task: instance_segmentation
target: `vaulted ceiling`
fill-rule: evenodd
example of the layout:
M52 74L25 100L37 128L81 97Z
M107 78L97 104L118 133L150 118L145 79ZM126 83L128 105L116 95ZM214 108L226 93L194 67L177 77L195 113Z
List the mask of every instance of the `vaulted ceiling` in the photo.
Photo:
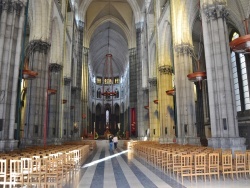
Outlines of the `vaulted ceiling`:
M97 76L102 76L104 69L104 63L106 59L106 54L112 54L113 76L119 76L123 75L128 65L129 56L128 52L129 48L132 48L135 43L135 19L133 10L127 0L93 0L89 5L86 14L86 18L85 25L87 32L87 42L89 47L89 51L92 73ZM144 1L138 0L138 7L141 6Z

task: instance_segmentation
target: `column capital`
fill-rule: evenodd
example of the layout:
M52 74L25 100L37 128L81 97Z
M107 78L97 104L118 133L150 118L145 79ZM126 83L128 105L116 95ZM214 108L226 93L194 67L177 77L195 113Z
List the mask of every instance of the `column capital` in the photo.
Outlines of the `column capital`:
M224 18L228 17L229 13L229 12L226 8L226 2L214 2L213 4L209 4L205 3L202 5L202 10L206 16L208 20L213 19Z
M177 54L190 54L190 56L193 52L193 46L191 44L187 43L183 43L181 44L175 45L175 47L174 48Z
M78 30L83 31L85 24L86 23L80 20L78 20L77 23Z
M15 1L5 0L1 0L0 3L0 13L2 10L6 10L11 13L15 11L17 15L20 15L22 9L25 5L24 2L20 1L21 0Z
M158 69L160 73L161 74L165 74L172 75L173 71L173 67L169 65L161 65L163 66L159 66Z
M49 67L50 72L58 73L59 72L62 70L62 65L55 63L51 63L50 62Z
M142 32L143 30L144 22L139 22L135 24L136 28L137 33L138 32Z
M157 86L157 78L155 77L153 78L149 78L148 81L150 85L150 87L155 86Z
M69 86L71 82L72 79L69 77L64 77L64 81L63 79L64 83L64 85L67 86Z
M32 40L31 42L30 40L28 47L26 51L27 54L33 53L33 52L37 51L47 54L48 50L51 45L47 42L39 40Z

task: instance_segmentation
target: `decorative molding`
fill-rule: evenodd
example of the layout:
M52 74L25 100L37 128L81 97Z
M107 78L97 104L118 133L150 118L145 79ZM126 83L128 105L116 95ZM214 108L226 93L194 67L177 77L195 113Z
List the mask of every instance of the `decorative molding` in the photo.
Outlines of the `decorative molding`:
M21 12L23 7L25 6L23 2L19 0L17 1L13 1L15 2L8 0L1 0L0 3L0 12L2 12L2 10L7 10L7 12L12 13L15 11L16 13L16 15L20 15Z
M83 31L85 24L83 21L79 20L78 19L77 26L80 31Z
M47 42L39 40L32 40L29 44L27 48L26 52L28 55L36 51L46 54L47 54L48 50L51 45Z
M65 86L69 86L72 80L70 77L64 77L64 84Z
M49 71L52 72L57 73L61 71L62 69L62 65L55 63L50 63L49 67Z
M181 55L185 54L189 54L192 55L193 51L193 46L192 46L188 43L183 43L178 45L177 46L176 44L174 48L177 54L183 54Z
M149 78L148 81L150 85L150 87L155 86L157 86L157 78Z
M136 32L139 33L141 33L143 31L144 23L145 22L139 22L135 24L136 28Z
M163 65L158 68L158 69L160 73L161 74L165 74L172 75L173 71L173 70L172 66L168 65Z
M206 16L208 20L221 18L225 19L224 18L228 17L229 13L229 12L226 8L226 2L221 2L219 3L217 2L213 4L208 4L204 3L202 6L203 11Z

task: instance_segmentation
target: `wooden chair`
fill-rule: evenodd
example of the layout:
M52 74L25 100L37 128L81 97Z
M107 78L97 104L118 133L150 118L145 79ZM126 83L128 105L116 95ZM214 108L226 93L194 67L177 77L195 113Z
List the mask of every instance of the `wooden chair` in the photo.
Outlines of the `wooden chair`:
M220 178L220 171L219 167L220 159L220 154L218 153L209 153L208 156L208 165L207 169L208 168L207 172L209 176L211 182L211 175L215 175L215 177L217 176L218 181Z
M246 171L250 177L250 152L246 152Z
M46 165L46 160L48 159L42 158L33 158L31 162L32 166L31 164L30 180L28 185L32 187L33 186L42 187L43 184L45 187L45 181Z
M58 188L62 187L63 175L63 167L60 161L60 159L49 159L51 160L46 160L46 164L45 179L45 185L48 187L53 186Z
M10 187L19 185L22 186L23 186L24 183L23 182L22 165L22 163L21 159L10 159Z
M199 154L195 154L194 157L194 172L196 180L196 184L197 182L197 176L203 176L203 177L206 182L206 176L207 162L207 158L206 160L207 154L203 153Z
M193 156L190 154L184 154L186 155L182 155L181 158L181 167L180 172L179 172L182 178L182 184L183 182L183 177L185 176L190 177L191 182L192 182L193 170Z
M167 168L167 153L169 152L165 151L162 151L162 158L161 169L165 172Z
M173 176L176 172L177 176L181 168L181 156L183 155L179 154L173 154Z
M246 179L246 157L245 153L241 152L237 152L236 154L235 152L235 160L234 160L235 162L233 168L236 174L237 179L238 179L238 175L244 174L244 175Z
M9 175L7 170L8 166L8 160L6 159L0 159L0 185L4 186L2 187L5 188L7 184L8 186L9 184Z
M220 167L220 170L223 176L224 182L225 180L225 174L230 175L231 175L232 180L233 178L233 169L232 158L232 154L227 153L223 153L225 154L222 154L222 163Z
M167 154L167 172L170 173L168 172L173 170L173 153L170 151L168 151Z

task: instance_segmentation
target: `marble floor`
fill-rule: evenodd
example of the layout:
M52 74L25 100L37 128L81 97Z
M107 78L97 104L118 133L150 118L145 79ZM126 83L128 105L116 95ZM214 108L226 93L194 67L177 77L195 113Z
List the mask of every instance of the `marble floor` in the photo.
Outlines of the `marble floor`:
M168 187L177 188L239 188L250 188L250 178L248 177L247 179L241 178L232 180L228 178L224 181L222 177L218 180L214 179L210 182L208 177L206 182L199 178L197 184L194 178L192 182L188 179L184 179L183 185L180 180L178 180L174 177L159 170L148 164L144 161L133 155L131 151L124 150L121 141L118 145L118 149L114 151L109 151L109 145L107 140L100 141L98 139L97 144L97 149L93 151L87 160L78 171L76 171L70 179L66 182L64 184L63 188L133 188L170 188Z

